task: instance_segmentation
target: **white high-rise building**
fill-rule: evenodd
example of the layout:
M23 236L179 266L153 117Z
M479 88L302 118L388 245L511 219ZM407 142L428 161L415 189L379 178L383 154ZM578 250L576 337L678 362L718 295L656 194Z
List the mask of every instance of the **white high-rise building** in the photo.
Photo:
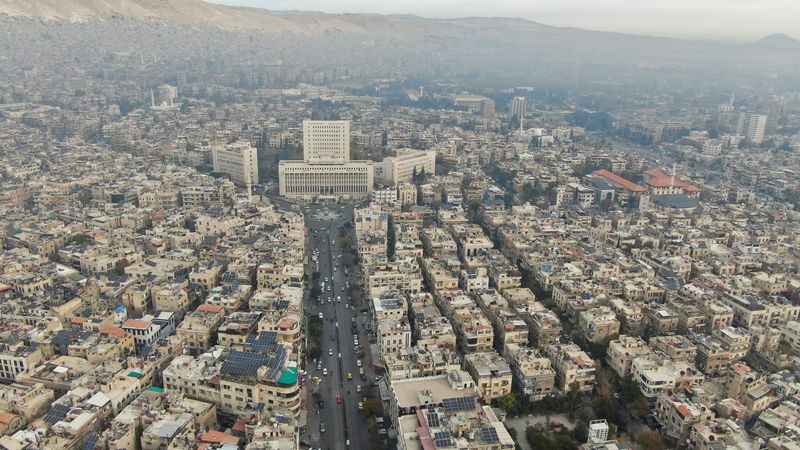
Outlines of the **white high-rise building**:
M424 173L431 177L435 175L436 151L432 150L419 150L406 148L396 150L396 156L385 157L381 163L375 163L376 169L376 173L380 172L380 181L388 185L395 185L402 182L411 182L415 169L418 174Z
M516 117L520 119L524 118L527 102L527 97L514 97L509 104L509 110L512 117Z
M588 443L591 444L600 444L604 443L608 441L609 429L607 421L603 419L599 419L597 420L593 420L589 422Z
M303 120L303 138L304 160L310 163L337 163L350 161L350 123L346 120L327 121L311 120Z
M258 182L259 177L258 166L257 149L251 145L246 141L239 141L231 144L221 145L213 147L212 151L214 171L228 174L233 182L237 184L249 187Z
M760 144L764 139L767 119L767 115L756 114L747 112L740 112L737 129L737 134L744 136L747 142L753 144Z

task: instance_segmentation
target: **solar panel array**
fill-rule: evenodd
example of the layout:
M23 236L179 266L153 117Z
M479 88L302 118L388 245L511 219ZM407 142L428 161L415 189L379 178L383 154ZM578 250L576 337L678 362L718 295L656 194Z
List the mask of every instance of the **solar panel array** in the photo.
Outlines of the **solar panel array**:
M275 346L277 338L277 333L272 331L264 331L256 334L252 334L248 337L244 347L246 351L264 353L271 352Z
M42 420L46 422L51 426L56 423L62 420L67 414L72 407L64 404L54 404L48 413L44 416Z
M497 431L494 427L483 427L482 430L482 435L484 443L496 443L500 442L500 440Z
M429 428L437 428L441 426L441 424L438 413L436 412L429 412L427 416L427 420Z
M471 411L475 409L476 405L475 401L475 397L469 396L465 397L459 397L455 398L443 399L443 408L447 414L464 411Z
M289 306L289 301L285 300L280 300L273 303L273 305L274 309L279 310L287 310Z
M231 351L227 358L220 369L223 374L246 376L256 376L259 367L267 364L267 357L261 354L249 352Z
M238 278L236 272L232 272L228 271L230 272L225 272L221 277L221 283L231 284L235 284L236 283Z
M84 442L83 446L83 450L93 450L95 449L100 437L97 433L92 433L87 436L87 437Z
M287 355L285 347L279 345L271 348L270 353L258 353L250 351L231 351L221 368L221 373L238 376L256 376L260 367L267 366L266 378L270 380L277 380L282 373Z
M438 432L434 433L434 443L437 448L447 448L453 446L453 442L450 433L447 431Z

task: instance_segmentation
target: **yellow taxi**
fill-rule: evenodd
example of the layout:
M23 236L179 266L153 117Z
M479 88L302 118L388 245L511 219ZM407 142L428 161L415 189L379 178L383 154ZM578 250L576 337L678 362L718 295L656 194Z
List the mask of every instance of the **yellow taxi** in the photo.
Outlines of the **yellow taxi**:
M347 374L347 378L348 380L352 380L353 377L351 372L348 372Z
M359 402L358 404L358 408L359 410L363 410L364 408L364 404L363 402Z

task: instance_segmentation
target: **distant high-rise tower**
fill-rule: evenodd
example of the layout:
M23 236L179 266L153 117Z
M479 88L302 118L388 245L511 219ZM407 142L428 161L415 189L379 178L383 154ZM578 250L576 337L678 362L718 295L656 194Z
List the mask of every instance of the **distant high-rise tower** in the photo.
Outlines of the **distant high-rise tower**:
M350 123L346 120L327 121L307 120L303 120L303 136L304 160L313 163L340 163L349 161L350 157Z
M165 84L158 87L158 97L159 103L168 106L173 106L174 102L177 98L177 87Z
M524 116L527 104L527 100L526 97L514 97L509 104L510 113L512 117L516 117L521 120Z
M755 144L763 143L767 119L767 115L763 115L746 112L740 112L737 129L737 134L743 136L748 143Z

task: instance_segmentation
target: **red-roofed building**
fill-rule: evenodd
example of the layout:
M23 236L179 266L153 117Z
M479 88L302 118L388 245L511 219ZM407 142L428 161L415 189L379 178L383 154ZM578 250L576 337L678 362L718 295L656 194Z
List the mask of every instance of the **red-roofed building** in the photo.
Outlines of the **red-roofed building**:
M659 169L649 169L643 173L643 178L648 190L651 194L656 196L663 195L685 194L690 197L695 198L699 197L701 190L699 187L673 177Z
M649 203L648 192L646 188L605 169L601 169L593 172L593 176L599 177L615 190L616 194L616 201L623 205L637 206L640 209L646 209Z
M621 187L631 192L632 195L647 193L647 189L639 185L609 171L604 169L600 169L593 172L595 174L602 177L607 181L613 185Z
M203 442L209 443L228 444L238 444L240 439L238 437L230 435L221 431L211 430L202 435L201 440Z

